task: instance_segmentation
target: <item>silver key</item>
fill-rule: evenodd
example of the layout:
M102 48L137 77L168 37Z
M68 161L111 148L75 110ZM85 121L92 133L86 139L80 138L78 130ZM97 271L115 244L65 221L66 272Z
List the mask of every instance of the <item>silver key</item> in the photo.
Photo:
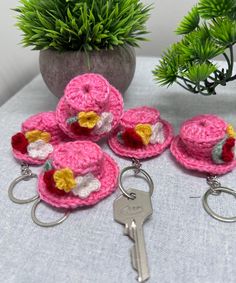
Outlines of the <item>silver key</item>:
M129 236L134 242L134 246L131 250L131 258L133 267L138 273L137 282L145 282L150 277L149 271L143 230L143 225L147 218L151 216L153 211L151 201L151 197L149 193L138 190L133 189L129 189L127 193L134 193L137 197L134 199L129 199L122 195L116 199L113 206L114 212L114 219L121 224L125 225L125 229L124 234Z

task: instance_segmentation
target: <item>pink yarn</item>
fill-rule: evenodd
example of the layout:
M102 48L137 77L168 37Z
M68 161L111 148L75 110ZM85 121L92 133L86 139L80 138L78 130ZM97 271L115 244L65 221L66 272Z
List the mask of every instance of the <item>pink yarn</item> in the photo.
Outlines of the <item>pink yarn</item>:
M78 141L74 142L70 142L56 146L54 151L50 157L52 164L55 169L59 169L67 167L73 171L75 175L83 175L88 173L92 173L100 181L101 185L99 191L92 192L86 199L83 199L70 193L63 195L56 195L47 189L43 180L43 172L39 175L38 190L39 194L42 200L55 207L68 208L73 208L93 205L111 194L117 188L117 181L119 173L119 169L115 161L107 154L103 152L99 146L89 141Z
M120 122L120 125L124 128L132 128L136 126L138 124L153 124L157 123L160 116L160 112L156 109L149 107L144 106L142 107L141 107L130 109L126 111L125 112Z
M114 152L118 155L122 156L127 157L142 159L151 157L159 155L169 146L173 138L173 132L172 125L168 122L160 118L160 114L158 110L150 107L140 107L125 111L120 123L120 127L115 131L111 135L108 141L109 145ZM149 144L146 146L139 148L133 148L128 146L124 144L121 144L117 137L117 133L124 130L126 128L134 128L138 124L148 124L153 125L157 123L157 122L161 122L164 127L164 133L165 139L164 143Z
M84 74L84 75L76 77L69 82L65 89L65 100L69 107L73 108L76 112L85 111L89 111L93 110L99 114L104 110L104 106L108 105L109 100L110 86L107 80L104 79L101 75L95 74Z
M215 115L207 114L203 115L200 115L188 120L182 124L179 135L173 141L170 148L172 153L180 164L181 164L188 169L197 170L202 172L206 172L211 174L215 174L219 175L224 174L232 170L236 165L236 160L228 163L222 164L215 164L212 160L212 151L214 146L224 139L226 133L227 123L221 118Z
M112 129L115 129L118 125L120 121L121 117L123 113L123 99L119 91L109 84L101 75L95 74L85 74L74 78L67 86L65 90L65 95L61 99L58 104L56 111L56 116L58 124L64 133L73 139L77 139L97 141L103 137L107 136L108 132L97 134L92 132L88 135L78 135L72 132L70 126L67 122L67 119L74 116L77 116L78 112L83 111L94 111L99 115L104 112L108 112L112 113L113 117L112 125Z
M68 139L65 134L61 131L57 124L55 112L49 111L51 112L42 112L35 115L31 116L26 120L22 124L22 133L25 133L29 131L38 130L47 132L51 134L51 138L50 143L54 146L58 144L67 140L69 140ZM37 165L41 165L46 161L32 158L27 155L13 149L12 148L13 155L16 159L27 163L28 164Z

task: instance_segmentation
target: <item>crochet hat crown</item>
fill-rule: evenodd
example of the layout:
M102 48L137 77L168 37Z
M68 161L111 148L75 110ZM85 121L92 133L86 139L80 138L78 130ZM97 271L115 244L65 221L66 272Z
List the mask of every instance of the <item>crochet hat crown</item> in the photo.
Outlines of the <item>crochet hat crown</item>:
M236 133L232 125L229 124L221 118L215 115L208 114L204 114L192 118L184 122L181 127L179 136L175 137L171 145L171 151L178 162L188 169L201 171L202 172L206 172L210 174L218 174L216 175L224 174L232 170L236 167L236 151L235 144Z
M81 206L87 206L95 204L112 193L116 188L119 169L116 163L109 155L102 151L98 145L90 141L77 141L73 142L69 142L56 146L54 151L50 156L44 166L44 169L39 176L38 191L41 199L50 204L57 207L74 208Z
M119 91L109 84L107 80L100 75L91 73L87 74L81 75L72 79L66 87L64 96L62 97L57 106L56 113L58 124L65 134L74 139L77 139L97 141L103 137L107 136L109 132L118 126L123 112L123 99Z
M81 141L79 142L71 142L63 145L63 144L57 146L51 156L53 166L55 169L66 168L70 168L75 174L84 175L88 173L92 173L97 176L100 172L102 168L103 162L103 152L100 147L96 144L92 142L88 141Z
M214 115L209 115L201 115L193 118L183 123L180 130L180 137L183 143L186 147L187 152L192 156L198 159L207 159L211 158L212 150L214 146L222 140L225 136L227 124L223 119Z
M83 111L90 111L92 110L98 113L100 113L107 110L109 100L110 90L110 86L107 80L101 76L97 74L86 74L76 77L69 82L65 89L65 99L69 106L73 109L78 112Z
M143 106L145 107L133 108L135 109L130 109L124 112L124 114L120 122L121 127L130 128L134 127L138 124L149 124L154 125L159 120L160 116L160 112L156 109L149 107L147 107Z

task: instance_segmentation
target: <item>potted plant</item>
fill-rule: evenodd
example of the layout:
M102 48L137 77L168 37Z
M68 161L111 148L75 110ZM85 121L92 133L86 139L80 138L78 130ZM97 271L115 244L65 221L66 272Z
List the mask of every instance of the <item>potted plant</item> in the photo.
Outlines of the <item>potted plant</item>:
M179 42L175 43L165 52L156 68L153 72L156 79L160 85L165 85L169 86L176 83L185 89L193 93L199 93L203 95L209 95L216 94L216 90L217 86L221 85L225 86L227 83L236 79L236 74L233 74L234 56L234 51L233 47L236 42L236 0L200 0L183 19L177 28L176 33L184 36ZM227 68L223 69L217 66L212 59L221 54L227 63Z
M50 90L58 97L62 96L65 86L74 76L88 72L99 73L108 79L110 83L123 92L127 89L134 75L136 58L135 57L134 47L138 46L138 42L146 39L142 36L147 33L145 25L148 19L151 6L145 6L140 0L46 0L20 0L20 5L14 10L18 12L17 19L17 25L23 32L23 38L22 42L24 46L33 46L33 50L40 50L40 69L44 80Z

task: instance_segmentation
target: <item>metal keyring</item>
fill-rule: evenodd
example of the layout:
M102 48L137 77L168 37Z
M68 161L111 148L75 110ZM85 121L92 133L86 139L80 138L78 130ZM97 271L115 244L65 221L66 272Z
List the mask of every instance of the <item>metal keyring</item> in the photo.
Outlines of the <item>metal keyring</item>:
M68 217L70 213L70 211L66 211L64 215L64 216L57 220L52 222L47 223L45 222L40 221L36 216L36 210L38 206L42 201L41 199L35 201L32 207L31 213L31 217L34 223L42 227L53 227L58 225L64 222Z
M10 185L8 191L8 195L11 201L18 204L26 204L36 200L40 196L36 195L28 199L19 199L14 196L13 191L16 185L20 182L24 180L24 181L28 181L33 178L37 178L37 175L32 173L28 174L26 174L18 177L14 180L13 181Z
M236 222L236 216L234 217L228 217L221 216L217 214L209 207L208 202L207 200L209 195L213 195L212 193L212 189L210 188L204 195L202 200L203 206L206 212L215 219L223 222L227 222L229 223ZM225 187L218 187L220 188L215 188L214 191L217 192L221 193L222 192L232 195L235 197L236 197L236 191L233 190Z
M129 193L124 189L122 181L122 176L123 178L124 173L130 170L136 171L135 172L136 175L140 173L144 175L146 178L148 182L149 186L149 189L150 197L153 193L154 189L154 185L152 179L148 173L144 170L140 168L137 169L137 166L130 166L125 168L120 172L119 179L119 188L123 194L125 196L129 199L135 199L135 197L136 197L134 193Z

